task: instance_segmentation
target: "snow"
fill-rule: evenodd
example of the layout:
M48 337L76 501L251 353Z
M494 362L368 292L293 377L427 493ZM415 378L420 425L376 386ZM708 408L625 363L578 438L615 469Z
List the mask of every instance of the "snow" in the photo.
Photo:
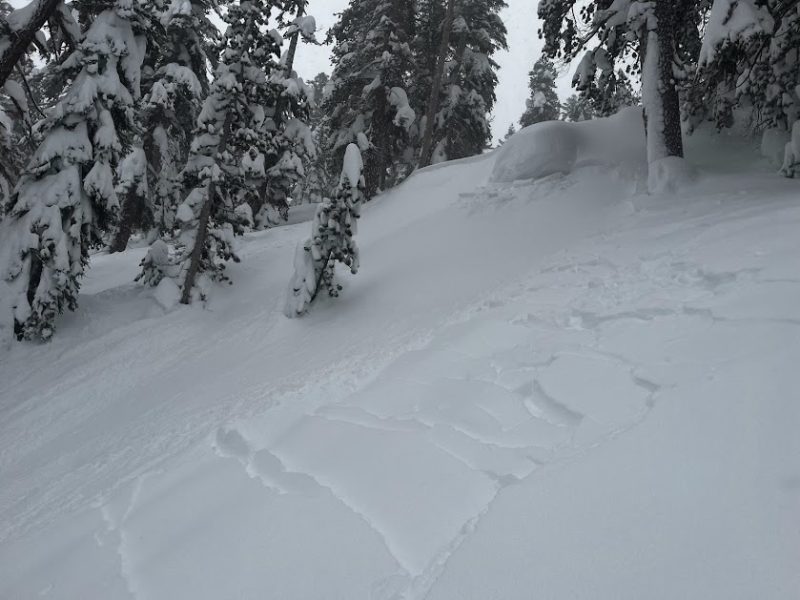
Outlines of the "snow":
M23 114L27 114L28 108L27 97L21 85L16 81L12 79L7 79L4 84L3 90Z
M316 42L315 35L317 29L316 18L307 14L306 16L297 17L293 22L292 28L290 28L290 34L293 28L300 32L304 40Z
M687 159L699 172L677 192L646 193L641 113L636 111L552 131L544 123L527 128L494 153L426 168L363 207L358 240L363 263L355 277L340 271L341 297L319 299L304 318L288 320L280 313L295 247L308 233L307 222L246 235L229 273L235 285L215 286L206 306L175 306L176 290L146 289L131 283L146 249L92 256L77 312L62 316L56 337L48 345L16 344L0 349L0 598L307 598L460 600L496 598L794 598L799 585L797 509L800 492L800 409L794 368L800 358L800 210L797 181L777 177L755 156L752 141L718 140L703 132L687 140ZM507 146L535 158L547 130L573 143L571 168L542 177L512 165Z
M350 187L355 188L357 187L361 178L363 167L363 161L359 147L355 144L351 143L347 147L345 151L341 176L341 183L343 183L346 179Z
M767 9L759 6L752 0L714 0L704 32L699 58L699 66L712 62L720 48L728 42L747 39L758 34L771 34L774 29L774 22Z
M394 87L390 89L389 97L389 101L396 110L394 121L396 125L401 126L407 129L413 124L416 116L415 111L411 107L406 92L402 88Z
M641 169L645 144L641 109L637 107L624 109L612 117L574 123L551 121L533 124L518 131L508 139L498 151L491 180L497 183L507 183L519 180L537 179L558 173L567 175L576 168L591 164L630 169Z
M763 130L761 145L761 155L768 160L776 169L782 166L784 158L786 144L790 138L790 134L783 129L779 128L771 128Z

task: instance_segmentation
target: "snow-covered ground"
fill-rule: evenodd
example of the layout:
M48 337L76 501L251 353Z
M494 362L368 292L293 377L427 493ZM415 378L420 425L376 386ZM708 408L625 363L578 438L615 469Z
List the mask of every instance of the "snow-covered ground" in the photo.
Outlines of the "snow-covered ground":
M800 378L800 187L760 163L749 143L705 137L689 141L690 158L699 168L698 178L674 194L644 195L640 165L603 163L602 157L535 181L509 176L510 150L427 169L364 208L358 236L363 266L337 299L320 301L304 319L287 320L281 312L296 242L308 235L308 222L246 236L232 286L218 289L206 307L164 309L147 291L131 283L144 249L94 258L77 313L64 316L50 345L13 345L0 351L0 598L275 599L463 600L526 599L794 599L800 594Z

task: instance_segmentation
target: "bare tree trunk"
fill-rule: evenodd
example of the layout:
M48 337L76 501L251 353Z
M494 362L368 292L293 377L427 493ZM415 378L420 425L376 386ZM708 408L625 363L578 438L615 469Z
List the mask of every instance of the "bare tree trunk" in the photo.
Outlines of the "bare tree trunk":
M642 91L645 110L648 162L651 163L667 157L683 157L683 150L679 98L673 70L675 47L676 16L672 0L656 0L654 12L655 27L648 30L644 51L644 58L642 72Z
M677 19L674 0L657 0L655 9L659 32L659 69L660 91L662 96L664 137L667 155L672 156L683 157L683 149L680 112L680 101L673 68L675 54Z
M109 247L109 253L122 252L126 250L128 242L132 234L134 228L141 223L143 210L142 201L137 195L135 189L129 190L124 198L118 227L113 239Z
M291 38L287 56L285 68L288 74L291 74L298 44L299 38L299 30L293 33ZM301 3L298 7L296 18L299 18L303 16L305 12L305 5Z
M389 108L385 90L382 85L376 92L373 108L373 114L371 126L371 146L368 152L364 170L365 184L367 197L373 197L384 184L389 152L388 146L391 142L391 121L388 115Z
M30 13L28 20L24 23L20 29L6 31L6 27L0 25L0 36L7 37L10 43L0 53L0 89L4 84L16 65L34 41L36 34L54 14L61 0L34 0L29 6L34 5L35 7Z
M454 16L455 0L448 0L445 16L443 23L442 38L439 49L434 75L426 113L426 120L419 160L418 167L424 167L430 164L432 149L433 129L435 116L441 91L443 74Z

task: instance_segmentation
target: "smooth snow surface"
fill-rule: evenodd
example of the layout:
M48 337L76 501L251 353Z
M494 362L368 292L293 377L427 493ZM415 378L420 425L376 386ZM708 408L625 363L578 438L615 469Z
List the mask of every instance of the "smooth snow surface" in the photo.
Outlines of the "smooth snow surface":
M230 274L235 285L215 288L208 305L165 309L170 290L145 290L131 283L145 250L94 256L77 313L65 315L50 345L14 344L0 351L0 598L378 600L610 599L795 599L800 588L800 386L800 197L798 183L759 169L755 144L689 139L689 159L700 171L678 194L645 195L639 163L620 161L614 127L599 121L586 128L606 129L609 161L576 161L568 174L489 183L513 138L497 153L429 168L364 207L358 237L363 263L356 277L340 271L341 297L319 300L304 318L289 320L280 314L295 245L307 234L307 222L247 236ZM644 150L640 139L630 135L629 148Z
M632 107L624 109L612 117L574 123L559 121L545 121L528 126L515 133L497 150L491 181L495 183L508 183L530 179L538 179L550 175L571 173L574 169L591 165L601 165L623 171L630 170L643 171L645 163L645 147L644 124L641 107Z

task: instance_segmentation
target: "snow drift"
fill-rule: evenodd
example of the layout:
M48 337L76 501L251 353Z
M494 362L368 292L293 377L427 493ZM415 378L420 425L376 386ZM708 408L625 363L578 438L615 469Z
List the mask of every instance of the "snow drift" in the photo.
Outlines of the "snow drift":
M547 121L528 126L511 136L497 152L496 162L491 177L492 182L503 183L529 179L537 179L557 173L567 174L578 168L590 165L621 168L625 170L643 170L646 164L645 136L641 107L631 107L623 110L611 117L575 123L556 121Z

